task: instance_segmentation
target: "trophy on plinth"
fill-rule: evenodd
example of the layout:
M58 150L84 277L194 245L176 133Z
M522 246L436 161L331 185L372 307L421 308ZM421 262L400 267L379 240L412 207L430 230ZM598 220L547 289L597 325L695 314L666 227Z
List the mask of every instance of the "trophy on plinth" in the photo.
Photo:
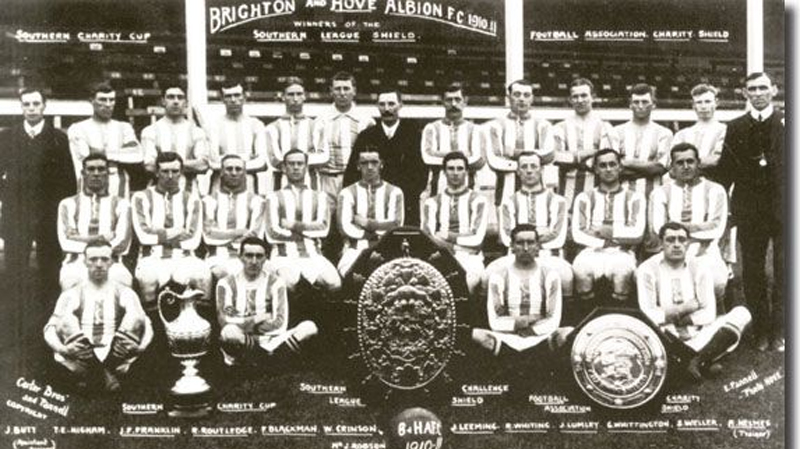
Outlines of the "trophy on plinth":
M170 351L173 357L177 358L183 367L182 374L170 390L171 400L169 416L190 418L204 416L211 412L210 396L211 388L207 381L200 375L197 366L201 357L207 353L210 344L211 324L198 314L195 307L196 301L203 296L203 291L170 283L160 293L158 297L159 314L164 326Z

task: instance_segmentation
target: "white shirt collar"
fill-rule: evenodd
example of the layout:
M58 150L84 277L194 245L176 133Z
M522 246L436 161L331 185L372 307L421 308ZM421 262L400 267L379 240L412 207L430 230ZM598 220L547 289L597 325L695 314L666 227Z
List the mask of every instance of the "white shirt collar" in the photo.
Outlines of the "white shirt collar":
M394 135L399 125L400 121L399 119L395 124L391 126L387 126L384 122L381 122L381 126L383 127L384 132L389 139L393 138Z
M37 125L31 126L27 121L23 121L24 129L29 136L32 132L35 136L38 136L42 132L44 125L44 120L41 120Z
M751 108L750 113L751 117L755 120L758 120L759 113L761 116L761 120L763 121L768 119L774 113L774 108L772 104L770 104L764 109L760 111Z

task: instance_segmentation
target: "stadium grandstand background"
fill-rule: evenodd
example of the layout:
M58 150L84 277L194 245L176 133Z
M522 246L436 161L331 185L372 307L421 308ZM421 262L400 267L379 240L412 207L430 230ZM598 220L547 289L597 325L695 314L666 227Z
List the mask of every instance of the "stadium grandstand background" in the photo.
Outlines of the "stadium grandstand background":
M463 0L448 2L377 0L359 2L334 0L278 0L267 2L206 1L208 102L218 102L218 87L227 77L243 78L251 91L250 103L277 104L283 79L293 74L305 79L310 103L328 104L328 79L339 70L353 71L358 81L360 106L371 107L378 90L394 86L403 92L405 103L422 106L412 117L428 120L441 114L437 99L443 87L455 79L465 82L474 118L483 119L498 115L505 102L504 91L507 81L503 1ZM640 81L657 86L659 108L684 110L685 114L669 115L672 128L688 125L695 118L691 115L689 89L701 81L720 87L721 119L726 120L725 110L741 110L745 104L739 90L746 73L747 1L739 0L686 1L682 0L527 0L523 1L524 76L533 80L539 114L556 119L566 110L567 87L572 77L587 77L596 84L598 108L612 121L628 120L626 89ZM187 79L187 41L183 0L80 0L13 0L4 2L0 56L0 99L14 100L20 87L43 84L51 99L68 101L47 111L61 128L91 113L85 101L88 85L108 78L126 101L117 101L117 118L128 118L139 131L158 116L160 87L168 82ZM784 5L779 0L764 0L764 68L784 84ZM0 126L7 126L19 111L16 103L0 101ZM260 10L249 10L250 18L234 17L232 5L256 5ZM280 114L280 108L251 110L254 115L268 117ZM693 35L668 34L663 31L691 31ZM456 25L459 11L466 25ZM359 3L367 7L353 13Z

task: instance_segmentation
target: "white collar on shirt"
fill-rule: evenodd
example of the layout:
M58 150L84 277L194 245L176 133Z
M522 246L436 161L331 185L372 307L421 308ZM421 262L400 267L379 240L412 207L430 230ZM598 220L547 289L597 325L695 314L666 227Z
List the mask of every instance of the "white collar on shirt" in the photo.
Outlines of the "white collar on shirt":
M767 120L774 112L774 108L772 104L770 104L764 109L760 111L754 109L754 108L750 110L750 114L753 119L758 120L759 113L761 116L761 121Z
M399 125L400 121L399 119L394 125L390 126L386 126L384 122L381 122L381 126L383 127L384 132L389 139L393 138L394 135Z
M41 120L37 125L31 126L27 121L23 121L24 128L26 133L30 136L32 132L35 136L38 136L42 132L44 125L44 120Z

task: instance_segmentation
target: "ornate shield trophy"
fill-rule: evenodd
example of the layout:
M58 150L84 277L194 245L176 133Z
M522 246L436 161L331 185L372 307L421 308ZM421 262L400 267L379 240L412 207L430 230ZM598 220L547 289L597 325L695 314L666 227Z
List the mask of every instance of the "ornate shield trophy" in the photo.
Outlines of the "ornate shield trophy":
M202 291L170 283L160 293L158 297L159 314L164 325L168 344L173 357L177 358L183 367L182 375L175 383L170 391L172 398L172 409L167 413L174 417L198 417L206 415L211 411L210 398L211 387L199 373L197 367L200 358L207 353L210 344L211 324L199 315L195 308L195 301L203 295Z
M656 331L643 321L629 313L611 313L588 319L577 331L571 349L571 362L573 374L579 387L591 400L604 407L612 409L631 409L643 406L659 395L666 381L668 359L665 347Z

